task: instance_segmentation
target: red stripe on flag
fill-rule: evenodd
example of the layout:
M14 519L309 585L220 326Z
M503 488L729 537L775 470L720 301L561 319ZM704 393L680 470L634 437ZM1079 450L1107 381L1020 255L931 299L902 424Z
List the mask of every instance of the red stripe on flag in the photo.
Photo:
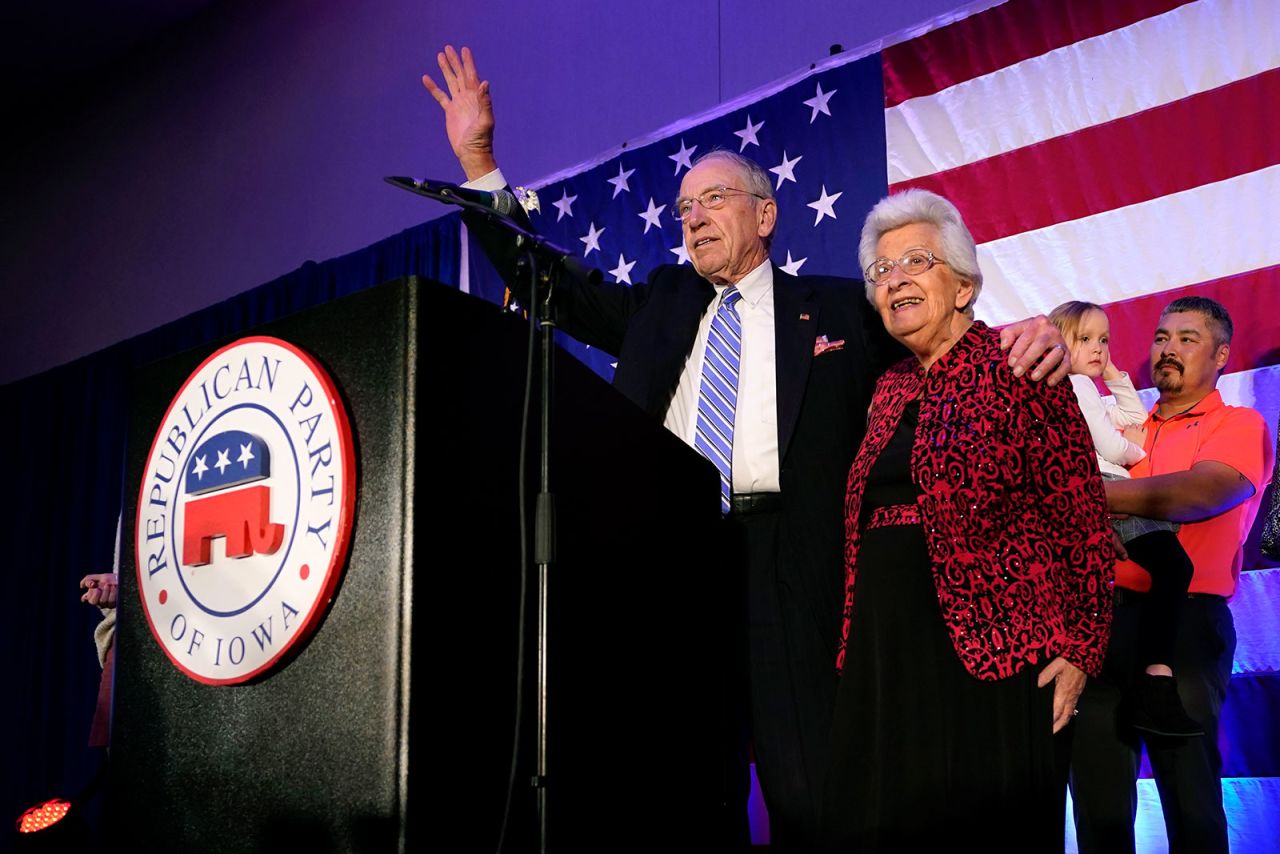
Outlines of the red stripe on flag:
M1280 164L1280 112L1263 105L1280 103L1280 69L1273 70L1129 116L921 178L891 185L891 192L915 186L932 190L956 202L977 242L981 243L1157 198Z
M883 50L882 54L887 108L914 97L932 95L949 87L1082 40L1119 29L1187 4L1192 0L1098 0L1082 3L1065 3L1061 0L1015 0Z
M1203 296L1215 299L1226 307L1233 321L1234 333L1226 372L1231 373L1280 364L1280 289L1280 266L1272 266L1220 279L1109 304L1104 307L1110 322L1112 360L1123 370L1128 371L1137 387L1150 387L1150 347L1161 311L1174 300L1186 296Z

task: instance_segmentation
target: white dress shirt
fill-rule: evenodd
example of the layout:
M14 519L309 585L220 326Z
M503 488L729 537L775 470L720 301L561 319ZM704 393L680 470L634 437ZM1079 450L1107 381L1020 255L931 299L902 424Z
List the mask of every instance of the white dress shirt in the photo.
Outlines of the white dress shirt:
M506 180L500 169L495 169L472 181L467 181L462 186L468 189L476 189L491 192L502 189L507 186Z
M732 469L733 493L779 492L780 488L778 442L774 306L772 264L766 260L736 284L742 298L737 305L742 325L738 397L735 415ZM664 425L691 446L695 441L698 403L703 362L712 321L726 286L716 286L716 298L712 300L701 320L696 337L664 420Z

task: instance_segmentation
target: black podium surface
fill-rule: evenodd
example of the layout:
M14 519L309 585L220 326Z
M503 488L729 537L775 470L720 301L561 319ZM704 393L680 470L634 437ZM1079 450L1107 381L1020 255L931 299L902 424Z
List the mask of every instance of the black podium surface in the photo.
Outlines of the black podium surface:
M110 829L120 850L189 852L494 850L504 803L514 719L520 553L517 500L518 439L528 325L488 304L435 283L399 280L255 330L297 345L328 370L347 405L357 452L357 510L346 571L317 630L283 665L242 685L204 685L176 669L154 638L139 604L134 535L146 451L175 392L215 346L150 365L136 381L130 430L113 729ZM558 560L551 573L549 721L549 835L554 851L708 850L719 812L725 675L732 665L729 579L710 551L719 518L716 470L569 356L559 353L553 443L559 512ZM507 851L534 849L533 763L535 579L530 578L524 744ZM528 482L536 489L536 453L530 453Z

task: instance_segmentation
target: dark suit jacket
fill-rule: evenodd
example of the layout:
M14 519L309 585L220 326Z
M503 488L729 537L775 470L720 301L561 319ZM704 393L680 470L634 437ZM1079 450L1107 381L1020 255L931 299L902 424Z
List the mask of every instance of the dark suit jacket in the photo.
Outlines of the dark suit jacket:
M793 276L774 266L774 290L780 479L783 507L779 528L778 568L783 580L812 613L816 630L829 639L833 671L843 587L843 503L848 470L865 430L867 410L877 377L908 353L888 336L867 299L862 281L833 277ZM687 265L665 265L653 271L648 282L630 286L614 283L590 284L565 275L556 289L558 327L577 339L618 357L613 386L654 418L663 419L693 345L701 318L714 296L714 287ZM482 223L468 220L474 235L517 294L523 296L514 273L515 249ZM844 344L814 356L818 337Z

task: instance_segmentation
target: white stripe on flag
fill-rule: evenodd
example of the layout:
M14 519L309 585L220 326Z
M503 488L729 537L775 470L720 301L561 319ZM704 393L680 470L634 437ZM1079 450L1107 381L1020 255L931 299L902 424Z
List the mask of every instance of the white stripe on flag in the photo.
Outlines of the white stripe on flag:
M1224 374L1219 380L1217 386L1225 402L1232 405L1250 407L1261 413L1269 426L1271 439L1275 441L1280 424L1280 364L1263 368ZM1233 368L1228 360L1227 371ZM1242 310L1248 307L1240 307L1236 310Z
M1280 567L1275 568L1241 573L1235 594L1230 601L1230 608L1236 623L1237 641L1232 673L1263 673L1280 674L1280 645L1273 631L1280 623ZM1259 512L1265 512L1267 508L1263 507Z
M977 247L985 284L975 312L985 321L998 326L1050 310L1068 298L1105 304L1280 264L1280 242L1275 237L1275 218L1243 213L1273 210L1280 195L1280 165L1130 206L985 243Z
M951 87L929 97L913 98L885 112L889 184L943 171L1126 116L1280 67L1280 5L1274 0L1202 0L1130 26L1059 49Z

